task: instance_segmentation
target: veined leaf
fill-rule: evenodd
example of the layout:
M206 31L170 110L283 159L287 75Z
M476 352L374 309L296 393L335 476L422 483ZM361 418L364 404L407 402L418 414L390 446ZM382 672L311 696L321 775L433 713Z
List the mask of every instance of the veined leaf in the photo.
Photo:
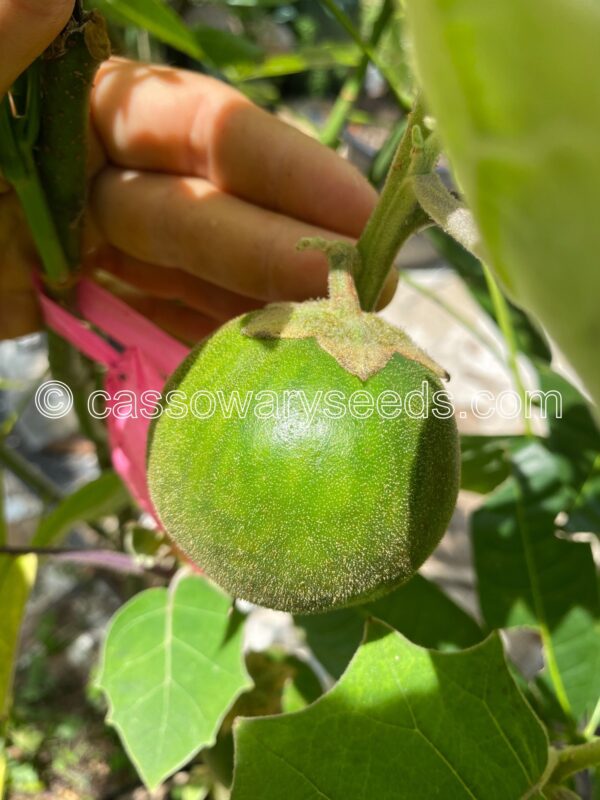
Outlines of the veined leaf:
M589 544L570 542L556 537L554 521L569 495L568 481L563 473L564 464L539 441L528 445L514 456L512 475L472 517L473 544L482 613L490 628L530 625L539 629L542 635L546 665L545 678L550 681L564 710L579 717L594 706L600 694L600 604L595 566Z
M383 621L406 636L419 645L444 650L468 647L482 640L483 634L475 620L453 602L438 586L417 574L408 582L391 593L372 603L314 616L296 616L296 622L306 630L307 641L315 655L332 677L339 677L346 667L360 643L363 633L365 617L374 617Z
M31 544L36 547L45 547L66 533L74 524L82 522L92 522L104 516L117 513L127 506L130 501L129 496L119 476L111 470L107 470L97 478L84 485L61 501L55 508L42 518Z
M420 648L381 622L368 624L366 638L344 675L332 690L303 711L282 716L238 721L236 728L236 766L231 800L349 800L414 800L425 795L456 799L518 800L539 781L547 761L547 740L543 729L515 685L507 668L498 636L494 635L472 649L456 653L441 653Z
M235 699L251 685L242 658L242 623L226 595L202 578L179 573L167 589L149 589L137 595L117 612L111 622L104 647L98 684L106 693L110 706L107 721L117 729L124 746L145 784L152 790L202 748L213 745L220 724Z
M600 402L600 366L597 343L600 338L600 318L597 301L600 296L598 190L600 183L600 156L597 137L600 126L600 82L589 77L600 74L600 5L592 0L504 0L495 3L478 0L407 0L406 7L413 36L418 72L458 180L475 217L491 263L513 297L541 321L576 368L595 399Z

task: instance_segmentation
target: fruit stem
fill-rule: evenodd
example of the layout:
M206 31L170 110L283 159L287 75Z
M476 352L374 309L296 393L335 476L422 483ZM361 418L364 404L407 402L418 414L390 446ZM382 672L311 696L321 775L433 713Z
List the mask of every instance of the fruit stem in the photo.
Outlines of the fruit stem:
M421 98L417 98L392 163L379 201L369 220L357 245L361 258L356 275L356 286L363 310L373 310L399 248L410 235L429 224L431 220L421 207L414 192L412 176L431 172L439 153L439 141L435 135L427 131L425 124L425 108Z
M342 308L349 313L359 313L361 309L354 278L360 266L360 256L357 249L352 244L342 241L331 241L318 237L300 239L296 248L300 250L311 249L316 249L325 253L329 263L329 273L328 282L329 298L337 307Z

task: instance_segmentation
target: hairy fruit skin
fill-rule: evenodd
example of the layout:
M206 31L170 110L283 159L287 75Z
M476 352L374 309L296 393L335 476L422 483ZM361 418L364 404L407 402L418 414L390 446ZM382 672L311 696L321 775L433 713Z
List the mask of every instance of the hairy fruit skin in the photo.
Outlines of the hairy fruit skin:
M151 496L165 529L178 548L232 595L268 607L299 613L317 613L375 598L411 578L442 537L455 504L459 480L459 450L455 420L426 413L424 419L413 419L403 413L395 419L383 419L376 411L366 420L347 414L334 420L328 417L321 402L311 422L299 403L291 407L298 411L287 417L259 419L251 405L245 419L234 413L228 418L219 411L206 420L189 413L177 420L164 413L154 423L149 446L148 471ZM174 388L184 392L187 404L197 390L222 391L226 399L236 390L243 402L246 392L303 390L310 405L316 392L341 391L346 398L361 389L376 397L389 388L404 396L427 382L431 394L442 388L436 375L416 361L395 354L385 367L365 381L349 373L313 339L269 340L252 338L241 332L249 315L231 321L193 351L165 386L165 398Z

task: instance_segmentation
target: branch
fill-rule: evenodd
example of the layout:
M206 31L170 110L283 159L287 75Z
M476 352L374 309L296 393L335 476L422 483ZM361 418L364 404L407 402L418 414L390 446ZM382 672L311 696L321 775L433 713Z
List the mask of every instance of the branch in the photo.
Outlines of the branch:
M36 158L47 200L52 213L69 267L73 271L79 267L82 223L86 199L89 113L89 99L95 74L100 63L110 55L110 47L104 20L97 11L74 13L63 32L48 48L41 59L40 81L42 102L40 126Z

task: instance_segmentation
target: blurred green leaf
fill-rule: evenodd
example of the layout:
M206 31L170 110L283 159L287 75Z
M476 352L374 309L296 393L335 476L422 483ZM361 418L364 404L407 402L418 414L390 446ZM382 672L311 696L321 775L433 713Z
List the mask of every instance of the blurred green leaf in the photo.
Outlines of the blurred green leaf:
M236 766L231 800L323 800L346 800L353 797L372 797L378 800L412 800L435 793L439 798L502 800L519 800L541 777L547 761L547 740L544 730L515 685L507 668L499 639L495 635L472 649L452 654L424 650L380 622L368 624L365 640L336 687L303 711L276 717L239 721L236 731Z
M483 634L475 620L459 607L435 584L417 574L408 582L391 593L372 603L314 616L295 616L296 623L304 628L309 646L317 658L331 676L338 677L343 672L360 643L365 617L376 617L405 635L419 645L444 650L468 647L482 640Z
M32 545L36 547L45 547L66 533L73 525L83 522L94 522L102 517L117 513L127 507L131 501L129 496L119 476L111 470L107 470L97 478L84 485L61 501L55 508L42 518L32 541Z
M197 60L202 60L205 54L201 46L200 42L175 11L163 0L94 0L94 5L109 18L113 18L124 24L130 24L145 29L161 41Z
M523 445L526 437L520 436L491 436L463 435L460 440L461 448L461 488L466 490L484 494L491 492L510 475L511 471L510 461L512 452Z
M474 553L482 614L490 628L530 625L539 629L542 635L546 661L545 679L551 682L564 710L579 718L594 706L600 694L600 604L595 566L589 544L569 542L556 536L554 520L570 495L569 476L562 462L539 441L528 444L514 455L511 475L472 517L472 529Z
M557 0L508 0L486 3L476 0L406 0L419 76L459 183L474 214L492 266L515 301L535 314L584 380L594 398L600 403L600 361L598 357L600 277L600 227L598 221L600 82L588 78L600 74L600 3Z
M295 52L271 55L258 65L249 64L239 65L232 69L230 74L240 81L246 81L264 78L270 78L299 73L310 70L334 68L338 66L353 67L359 62L361 55L360 51L354 44L324 43L318 46L299 48Z
M12 681L18 647L19 634L26 603L35 580L37 565L37 557L29 554L17 557L0 555L0 605L1 613L0 636L0 725L8 713L10 706Z
M256 62L264 57L264 51L248 39L242 36L233 34L225 31L201 25L195 25L192 29L195 38L206 55L216 67L221 68L231 65Z
M187 762L202 748L213 744L221 722L237 697L251 685L242 659L242 641L243 627L240 616L233 611L230 599L217 588L200 577L178 574L167 589L149 589L137 595L118 611L112 619L104 646L98 684L106 692L110 709L106 720L117 729L126 750L144 782L151 790Z

